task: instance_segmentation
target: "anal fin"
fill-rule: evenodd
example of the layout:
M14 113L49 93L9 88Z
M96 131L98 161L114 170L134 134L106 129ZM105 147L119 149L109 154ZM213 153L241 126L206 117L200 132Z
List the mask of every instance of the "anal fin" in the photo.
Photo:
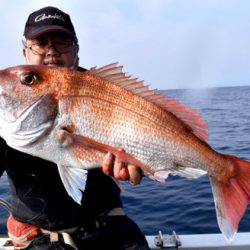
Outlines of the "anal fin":
M195 179L200 177L206 174L207 174L207 172L203 170L194 168L182 167L181 167L177 169L171 174L176 175L190 179Z

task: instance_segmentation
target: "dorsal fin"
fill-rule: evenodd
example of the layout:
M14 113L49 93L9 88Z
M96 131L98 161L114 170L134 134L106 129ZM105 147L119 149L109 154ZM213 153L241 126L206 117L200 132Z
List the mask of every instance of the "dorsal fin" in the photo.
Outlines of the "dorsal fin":
M172 113L181 120L188 126L189 126L193 133L202 140L206 142L208 139L208 135L206 123L202 119L200 115L195 111L183 104L175 100L171 99L167 97L162 93L157 93L157 90L149 90L148 86L144 85L144 81L140 81L136 78L132 78L132 76L127 76L122 70L124 66L118 66L118 62L98 68L94 67L89 70L89 73L95 75L104 79L112 83L125 89L130 91L146 100L159 106Z

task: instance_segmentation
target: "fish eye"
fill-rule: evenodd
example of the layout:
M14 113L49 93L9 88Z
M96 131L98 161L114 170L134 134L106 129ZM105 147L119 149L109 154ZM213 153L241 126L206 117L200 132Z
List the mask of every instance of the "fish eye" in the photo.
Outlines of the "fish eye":
M20 81L22 84L30 86L33 85L38 82L38 75L34 72L24 72L26 73L22 73L20 76Z

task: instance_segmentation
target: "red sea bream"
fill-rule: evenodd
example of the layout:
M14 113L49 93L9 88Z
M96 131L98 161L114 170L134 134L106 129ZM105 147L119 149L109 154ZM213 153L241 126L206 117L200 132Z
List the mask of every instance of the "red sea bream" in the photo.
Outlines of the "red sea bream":
M57 164L61 177L66 189L76 202L80 202L81 198L80 190L84 190L87 170L92 168L99 167L105 154L111 152L122 161L139 166L145 174L156 179L166 178L168 174L180 175L189 178L196 178L207 173L210 178L214 197L219 227L223 233L228 239L232 239L245 212L250 201L250 163L233 156L220 154L212 149L207 142L207 135L206 124L197 113L184 105L163 95L148 89L142 82L127 76L122 72L122 67L114 63L100 68L93 68L85 72L78 72L63 68L40 66L17 66L0 71L0 134L5 140L9 146L26 153L46 159Z

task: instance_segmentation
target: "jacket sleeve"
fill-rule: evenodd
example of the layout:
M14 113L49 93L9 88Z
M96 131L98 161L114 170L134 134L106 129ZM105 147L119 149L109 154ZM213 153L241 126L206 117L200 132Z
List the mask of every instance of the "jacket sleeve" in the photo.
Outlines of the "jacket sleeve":
M7 146L5 141L0 137L0 178L5 170L6 164L6 152Z

